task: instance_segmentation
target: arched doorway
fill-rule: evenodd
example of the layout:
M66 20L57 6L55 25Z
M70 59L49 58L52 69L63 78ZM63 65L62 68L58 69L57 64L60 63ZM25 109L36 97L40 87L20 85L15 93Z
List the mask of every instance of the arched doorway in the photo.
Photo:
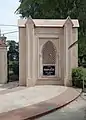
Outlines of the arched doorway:
M56 49L54 44L50 41L46 42L43 46L42 51L42 72L43 70L42 75L45 76L49 77L56 76Z

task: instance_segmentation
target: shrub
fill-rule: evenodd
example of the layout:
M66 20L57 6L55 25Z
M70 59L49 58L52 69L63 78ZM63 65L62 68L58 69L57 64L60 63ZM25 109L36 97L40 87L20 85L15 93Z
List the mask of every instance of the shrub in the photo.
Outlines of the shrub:
M81 67L77 67L79 68L74 68L72 71L72 82L73 86L74 86L82 88L83 86L83 79L85 82L85 87L86 85L86 69Z

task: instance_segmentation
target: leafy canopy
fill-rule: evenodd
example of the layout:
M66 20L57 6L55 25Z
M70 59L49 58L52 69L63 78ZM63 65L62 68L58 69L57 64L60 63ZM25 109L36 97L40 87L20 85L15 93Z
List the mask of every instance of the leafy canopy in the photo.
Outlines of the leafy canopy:
M67 16L69 16L74 19L78 19L80 24L79 33L79 58L80 60L78 61L82 62L82 59L84 59L86 64L86 0L20 0L20 5L16 12L19 14L21 14L22 17L29 17L30 14L32 17L33 18L44 18L49 19L47 18L54 19L63 18L67 18Z

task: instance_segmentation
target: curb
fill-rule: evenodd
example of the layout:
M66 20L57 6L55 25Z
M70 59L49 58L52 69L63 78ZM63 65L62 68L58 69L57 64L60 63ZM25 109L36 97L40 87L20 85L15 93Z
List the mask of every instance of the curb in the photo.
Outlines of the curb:
M48 111L41 114L36 115L28 118L23 120L30 120L37 119L51 113L57 111L59 109L60 109L65 106L69 104L75 100L81 95L83 91L81 91L80 94L73 99L68 102L56 107L57 108L54 108L50 110L48 110ZM77 92L78 92L78 91L77 90ZM53 97L53 99L54 99L54 98Z

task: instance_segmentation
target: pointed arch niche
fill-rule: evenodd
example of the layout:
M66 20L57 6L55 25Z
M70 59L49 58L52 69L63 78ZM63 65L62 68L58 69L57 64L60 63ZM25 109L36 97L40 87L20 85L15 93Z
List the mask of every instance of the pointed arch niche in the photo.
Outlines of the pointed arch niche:
M42 77L56 77L57 76L56 74L57 66L56 68L57 64L57 60L58 62L57 57L57 50L53 42L52 41L48 41L42 46L41 55L41 71L42 69L41 73Z

